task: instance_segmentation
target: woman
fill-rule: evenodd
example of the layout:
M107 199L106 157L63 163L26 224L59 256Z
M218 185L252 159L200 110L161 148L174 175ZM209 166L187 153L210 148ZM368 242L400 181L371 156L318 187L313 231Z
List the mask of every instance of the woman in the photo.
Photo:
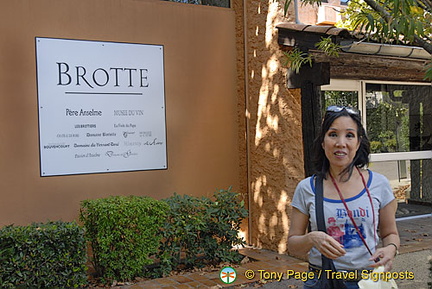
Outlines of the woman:
M303 254L309 253L310 270L319 272L321 265L321 254L333 260L335 266L338 271L370 270L377 266L384 265L386 271L391 270L393 261L400 244L395 218L397 204L388 181L383 175L362 168L367 167L369 160L370 146L358 111L347 107L332 106L327 109L321 128L321 133L315 142L315 165L317 172L323 179L324 212L326 223L327 233L317 230L315 207L315 176L302 180L297 186L292 203L293 208L291 216L291 222L288 240L288 251ZM305 281L304 288L320 288L317 278ZM345 281L347 288L358 288L358 278L353 278ZM376 248L380 237L382 241L383 247ZM377 231L379 227L379 236Z

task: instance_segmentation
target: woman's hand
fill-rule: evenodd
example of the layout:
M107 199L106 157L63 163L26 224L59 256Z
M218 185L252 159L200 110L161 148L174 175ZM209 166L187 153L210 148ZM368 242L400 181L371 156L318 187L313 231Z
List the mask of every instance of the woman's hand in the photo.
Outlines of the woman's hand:
M379 261L371 265L371 267L378 267L382 265L384 266L384 271L387 272L391 270L392 268L393 261L395 257L396 253L396 249L395 246L390 245L388 246L377 249L375 253L373 254L369 260L373 261L374 260L378 258L379 258Z
M308 232L308 236L312 242L315 248L319 250L320 253L327 257L331 259L335 259L342 256L346 254L346 252L343 248L343 246L332 237L329 235L323 232L319 231L314 231L309 233Z

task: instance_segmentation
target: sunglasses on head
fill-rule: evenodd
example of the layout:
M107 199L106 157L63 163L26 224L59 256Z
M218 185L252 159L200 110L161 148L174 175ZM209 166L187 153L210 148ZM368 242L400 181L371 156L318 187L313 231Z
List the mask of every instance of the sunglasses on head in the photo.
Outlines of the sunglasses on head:
M333 105L328 107L327 106L326 112L333 112L337 113L342 111L344 110L348 112L350 114L359 115L359 111L351 107L339 106Z

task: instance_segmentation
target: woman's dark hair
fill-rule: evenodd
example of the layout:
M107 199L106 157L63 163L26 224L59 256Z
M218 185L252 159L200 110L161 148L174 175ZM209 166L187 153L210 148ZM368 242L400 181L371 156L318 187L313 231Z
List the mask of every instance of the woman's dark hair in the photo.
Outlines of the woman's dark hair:
M358 126L357 135L360 141L360 145L352 162L349 166L342 171L341 176L348 175L343 179L347 181L351 177L354 167L358 167L361 168L367 166L369 162L370 146L369 140L366 134L366 132L362 124L360 114L358 113L352 113L352 109L341 108L341 110L336 112L330 111L326 111L322 124L320 133L314 142L314 150L315 156L313 160L313 164L317 174L318 174L325 178L329 170L330 164L326 156L322 145L325 135L335 120L340 117L345 116L351 117Z

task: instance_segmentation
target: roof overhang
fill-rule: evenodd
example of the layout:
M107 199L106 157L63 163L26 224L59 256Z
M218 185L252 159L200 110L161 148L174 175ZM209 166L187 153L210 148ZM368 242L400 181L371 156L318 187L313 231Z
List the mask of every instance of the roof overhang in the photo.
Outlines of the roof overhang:
M427 51L420 47L404 45L393 45L367 42L363 40L363 35L354 33L344 29L331 26L322 26L287 23L282 23L276 26L278 30L278 42L281 46L299 49L312 55L313 61L313 67L302 66L299 74L289 71L287 77L287 83L290 88L300 87L306 81L320 85L330 78L340 78L378 80L424 82L425 67L432 57ZM331 37L334 43L341 45L342 49L338 56L330 56L316 48L316 44L324 38ZM310 79L310 74L317 74L322 75L317 79Z
M279 44L284 46L297 47L303 51L306 51L312 49L316 49L315 44L320 41L322 37L332 37L334 41L342 46L342 51L348 53L352 53L370 55L378 55L419 59L426 59L430 60L432 57L426 50L420 47L405 45L401 45L385 44L368 42L361 40L362 35L351 32L349 30L342 28L337 28L333 26L323 26L287 23L281 23L276 26L279 32L278 37Z
M375 43L356 41L341 41L342 51L350 53L358 53L372 55L380 55L401 57L405 58L428 59L432 58L430 54L424 49L420 47L413 46L395 45Z

